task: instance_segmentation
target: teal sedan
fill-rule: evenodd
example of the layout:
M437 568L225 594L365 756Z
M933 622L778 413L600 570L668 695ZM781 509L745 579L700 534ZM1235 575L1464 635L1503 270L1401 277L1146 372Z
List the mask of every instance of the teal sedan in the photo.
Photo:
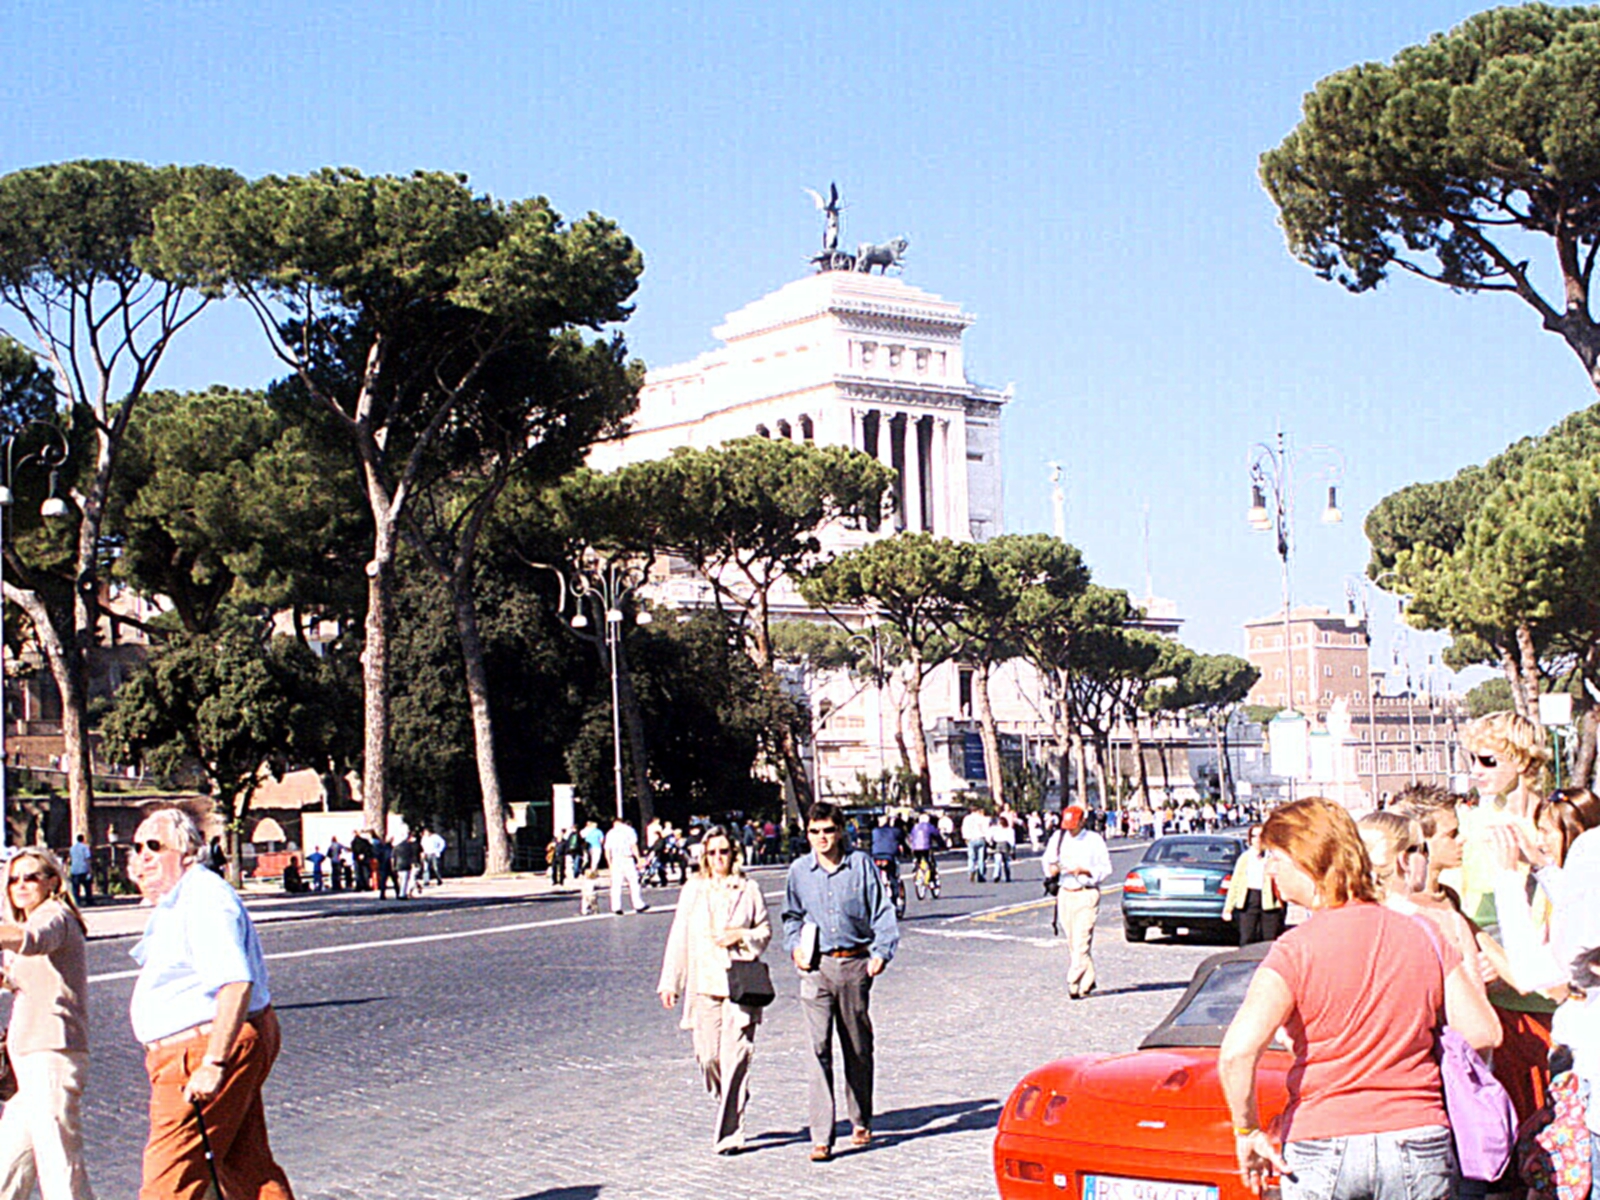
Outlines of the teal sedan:
M1143 942L1149 928L1171 933L1178 929L1223 933L1227 928L1221 917L1234 865L1247 848L1244 840L1229 836L1195 834L1164 837L1152 843L1139 863L1128 873L1123 884L1121 905L1126 937L1129 942Z

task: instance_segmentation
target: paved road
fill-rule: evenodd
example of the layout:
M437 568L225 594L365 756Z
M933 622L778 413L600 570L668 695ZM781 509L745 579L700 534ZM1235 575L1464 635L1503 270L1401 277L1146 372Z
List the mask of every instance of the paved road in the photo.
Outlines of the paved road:
M1103 902L1098 937L1099 993L1084 1003L1065 999L1065 944L1051 936L1036 861L1028 859L1012 885L973 885L950 860L941 902L911 905L899 956L873 993L878 1054L878 1143L820 1166L806 1161L804 1035L794 972L775 969L780 995L758 1035L748 1127L753 1150L733 1159L710 1153L710 1109L683 1033L653 994L674 891L652 893L659 911L621 918L578 918L574 899L553 896L489 908L387 914L262 926L286 1047L267 1093L272 1138L302 1200L619 1200L623 1198L913 1196L922 1200L993 1195L989 1150L999 1107L1022 1073L1048 1058L1084 1051L1126 1049L1166 1011L1210 946L1175 943L1124 944L1115 895ZM93 1181L104 1198L136 1193L146 1091L140 1052L131 1042L124 1012L132 986L127 938L91 943L93 1072L85 1113ZM781 872L760 871L770 901L782 892ZM1121 869L1137 852L1113 850Z

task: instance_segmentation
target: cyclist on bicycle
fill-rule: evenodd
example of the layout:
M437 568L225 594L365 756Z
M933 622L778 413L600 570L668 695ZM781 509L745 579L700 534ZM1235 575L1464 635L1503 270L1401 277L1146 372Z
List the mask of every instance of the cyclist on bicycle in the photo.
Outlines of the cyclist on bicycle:
M918 823L912 827L908 838L914 864L919 867L926 861L929 882L938 882L938 871L935 852L943 846L944 840L931 813L923 813Z
M886 879L897 901L902 885L899 877L898 862L904 850L904 835L900 825L886 812L880 818L879 824L873 828L871 836L871 855Z

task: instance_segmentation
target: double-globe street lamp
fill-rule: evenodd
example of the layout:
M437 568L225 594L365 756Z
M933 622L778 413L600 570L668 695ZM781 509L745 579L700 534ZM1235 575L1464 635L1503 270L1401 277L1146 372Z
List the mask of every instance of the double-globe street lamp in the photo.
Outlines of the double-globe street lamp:
M10 546L11 511L14 506L13 482L16 470L31 463L49 471L49 491L40 508L41 517L57 520L69 514L68 504L58 495L60 472L69 454L69 443L65 432L52 422L36 420L28 422L4 440L4 475L0 482L0 594L3 594L4 555ZM6 742L4 609L0 599L0 847L9 846L8 752ZM17 444L32 430L43 430L44 438L37 448L26 451L19 460L16 456Z
M624 819L624 794L620 713L619 652L625 614L623 607L628 598L647 582L647 571L635 562L622 557L606 558L591 549L579 556L577 567L570 578L561 568L553 567L561 588L560 612L565 613L568 599L572 601L577 610L568 623L576 630L586 630L592 623L587 608L604 624L603 637L609 667L613 733L615 801L617 818ZM652 614L641 607L635 612L634 623L641 626L652 623Z
M1273 444L1257 443L1250 448L1247 461L1251 482L1251 505L1247 518L1252 529L1261 532L1275 532L1277 552L1281 562L1285 664L1285 708L1294 713L1290 562L1294 546L1294 483L1300 453L1291 449L1281 427ZM1323 524L1339 524L1343 520L1337 501L1337 488L1342 476L1343 460L1338 451L1329 446L1315 445L1306 448L1305 453L1327 456L1331 461L1327 469L1327 504L1321 515Z

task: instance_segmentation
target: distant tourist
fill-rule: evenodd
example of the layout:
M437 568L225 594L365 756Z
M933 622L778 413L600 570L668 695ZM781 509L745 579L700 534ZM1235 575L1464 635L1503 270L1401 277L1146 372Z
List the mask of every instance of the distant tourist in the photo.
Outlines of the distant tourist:
M92 889L92 850L84 835L80 833L69 850L69 862L71 890L75 903L82 905L90 902Z

